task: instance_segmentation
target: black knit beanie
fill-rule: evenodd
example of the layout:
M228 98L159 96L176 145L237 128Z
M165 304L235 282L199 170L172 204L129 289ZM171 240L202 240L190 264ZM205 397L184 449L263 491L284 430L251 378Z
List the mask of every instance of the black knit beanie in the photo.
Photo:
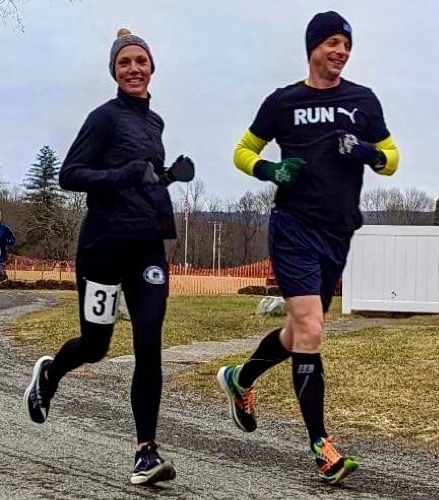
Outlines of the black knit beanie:
M336 12L332 11L321 13L319 13L314 16L308 25L306 31L306 47L308 59L309 59L312 51L315 48L326 39L336 34L342 34L348 38L351 46L352 46L352 29L348 22L340 15Z
M149 47L145 41L141 38L137 36L132 34L127 28L122 28L118 30L116 39L113 43L110 53L109 68L111 74L115 79L115 64L117 55L121 49L129 45L137 45L143 48L148 54L151 64L151 74L154 72L155 68L154 62Z

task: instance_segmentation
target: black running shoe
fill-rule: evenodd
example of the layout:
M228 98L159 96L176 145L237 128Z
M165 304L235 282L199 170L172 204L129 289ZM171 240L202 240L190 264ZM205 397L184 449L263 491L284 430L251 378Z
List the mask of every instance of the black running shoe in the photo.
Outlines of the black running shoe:
M221 388L227 396L229 403L229 408L232 419L237 427L246 432L252 432L257 428L257 424L255 410L255 392L253 388L242 388L238 383L238 377L241 365L236 366L227 366L223 367L218 371L217 380Z
M153 484L160 481L166 481L174 479L176 476L176 472L173 463L169 460L165 460L161 458L157 451L157 444L152 441L143 446L140 451L136 452L135 459L135 466L131 478L131 483L135 485L144 484Z
M31 381L24 394L24 405L31 420L36 423L40 424L44 423L47 419L50 406L50 402L55 392L50 386L44 375L45 371L52 361L53 358L49 356L43 356L37 360L34 367Z
M332 435L325 438L323 437L313 443L312 447L316 462L322 476L329 484L338 484L352 472L358 468L358 463L351 457L342 456L336 449L334 445Z

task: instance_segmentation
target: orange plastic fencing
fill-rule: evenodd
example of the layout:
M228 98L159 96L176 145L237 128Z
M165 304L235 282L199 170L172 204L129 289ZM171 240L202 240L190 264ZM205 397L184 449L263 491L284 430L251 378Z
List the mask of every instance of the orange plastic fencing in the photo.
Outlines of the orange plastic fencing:
M225 294L235 294L241 288L248 286L265 286L271 273L271 267L269 259L247 265L233 268L209 269L198 269L170 264L170 294L194 295ZM11 256L6 267L9 279L14 280L35 281L40 280L75 281L74 261L41 260L17 256Z
M233 268L207 269L186 267L179 265L170 264L170 294L194 295L223 294L235 294L241 288L248 286L269 286L276 285L276 281L273 275L270 259L266 259L254 263ZM11 256L6 267L9 279L14 280L36 281L40 280L75 281L74 261L42 260L16 256ZM335 295L341 295L341 280L335 289Z
M170 274L170 293L184 295L209 295L236 294L239 289L248 286L265 286L266 278L250 278L207 276L194 276L174 275Z
M272 270L270 260L269 258L246 265L236 267L215 269L209 268L197 268L185 267L181 265L170 265L170 275L176 275L201 276L213 276L249 278L260 278L264 277L266 278L272 275Z
M40 280L75 281L75 270L73 261L43 260L19 256L9 256L8 262L6 268L9 279L16 280L35 281Z

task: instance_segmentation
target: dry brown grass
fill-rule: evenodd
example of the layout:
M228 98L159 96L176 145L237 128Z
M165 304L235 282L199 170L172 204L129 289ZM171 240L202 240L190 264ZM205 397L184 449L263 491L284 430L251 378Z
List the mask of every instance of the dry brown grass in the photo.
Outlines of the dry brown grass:
M439 316L434 315L392 320L387 326L364 329L356 333L328 334L323 351L327 389L326 405L329 425L335 433L363 435L368 437L391 438L408 445L439 451ZM290 363L284 363L261 377L257 385L258 393L258 411L263 414L301 421L300 413L292 389ZM208 399L224 401L224 397L217 387L215 377L218 368L225 364L242 363L248 354L229 357L204 365L198 370L176 377L172 384L180 390L195 391Z
M325 373L327 382L327 408L328 422L335 433L363 434L367 436L394 438L411 445L439 451L439 315L423 315L391 320L379 327L365 329L354 333L328 334L324 346ZM237 296L176 296L170 298L164 329L164 347L189 344L195 341L222 340L260 335L280 325L281 319L256 316L254 312L261 297ZM65 340L79 334L77 316L76 294L72 292L50 292L63 300L59 306L23 316L9 325L8 334L18 343L38 354L55 352ZM299 410L291 388L291 369L287 362L263 376L258 383L258 400L260 413L301 421ZM224 403L224 398L216 386L215 376L218 368L225 364L242 363L249 353L222 359L202 366L198 369L173 379L171 385L176 389L196 393L203 398ZM129 321L118 321L109 356L131 354L131 330ZM340 300L336 299L329 314L329 319L340 319Z
M253 313L262 297L236 295L232 296L173 296L169 298L167 313L163 329L163 347L187 344L197 341L220 340L258 336L281 324L282 319L278 318L257 316ZM68 339L79 335L79 330L76 292L48 292L61 299L61 303L57 306L25 315L7 325L6 334L17 343L31 349L37 354L54 352ZM109 355L113 357L132 353L132 337L130 321L117 321Z

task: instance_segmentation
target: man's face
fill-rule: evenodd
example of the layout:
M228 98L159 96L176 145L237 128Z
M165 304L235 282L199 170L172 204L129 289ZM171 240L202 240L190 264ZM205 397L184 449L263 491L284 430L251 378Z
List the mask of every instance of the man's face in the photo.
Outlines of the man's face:
M329 80L334 80L340 77L342 70L349 58L350 52L350 43L348 38L341 34L336 34L326 39L313 50L311 54L309 63L320 77Z
M147 89L151 76L152 67L150 59L147 52L141 47L136 45L128 45L120 50L117 56L115 64L115 74L116 80L120 88L127 94L137 97L147 97Z

